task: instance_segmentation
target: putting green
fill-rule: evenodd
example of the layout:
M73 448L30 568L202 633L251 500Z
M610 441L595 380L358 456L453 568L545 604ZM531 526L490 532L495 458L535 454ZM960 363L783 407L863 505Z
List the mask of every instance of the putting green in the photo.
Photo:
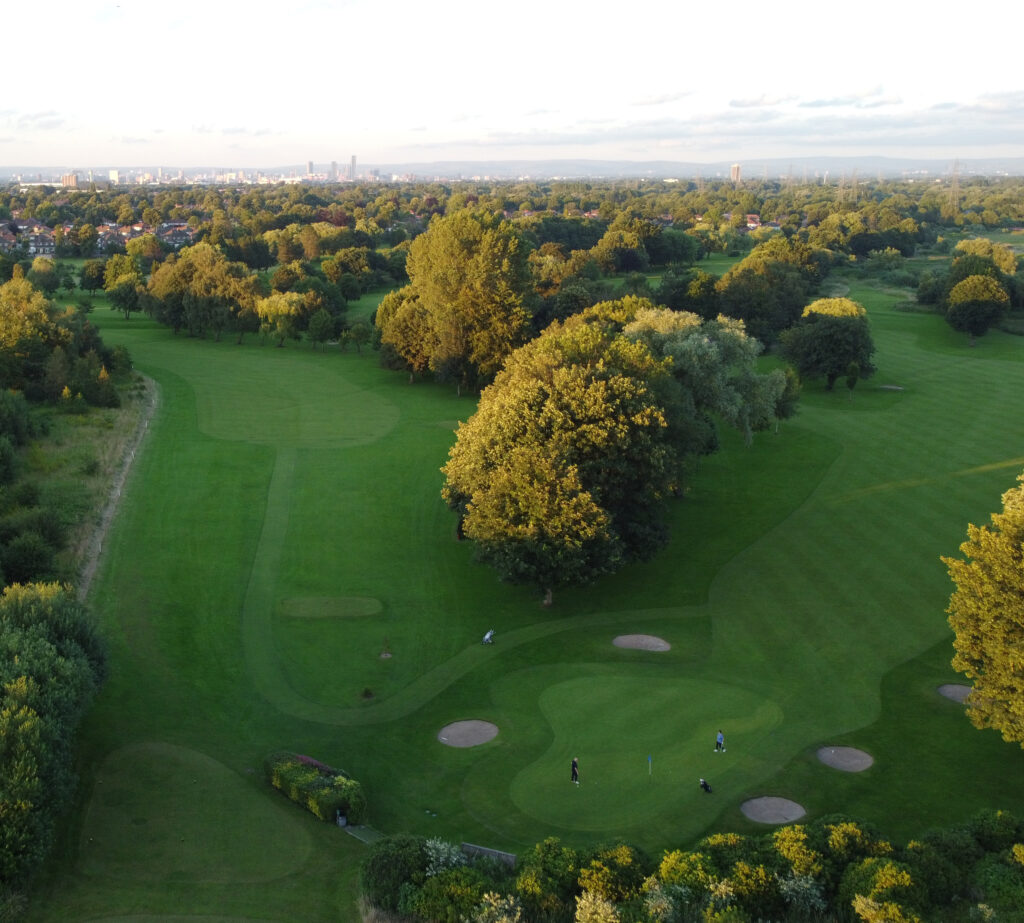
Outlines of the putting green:
M728 730L727 742L739 739L744 754L760 751L762 739L782 722L782 708L745 689L706 680L603 675L570 680L550 686L539 696L540 709L554 736L548 751L514 776L509 793L518 809L543 822L577 830L602 831L635 828L667 811L715 808L699 795L698 778L743 773L746 761L738 756L714 754L715 733L720 726ZM569 763L574 755L580 758L581 787L569 789Z
M221 763L197 751L162 742L147 742L128 746L112 753L96 774L92 797L85 816L80 842L79 870L86 874L153 882L238 883L267 881L293 873L302 867L313 849L301 810L245 782ZM273 830L274 849L252 850L250 843L263 841L268 830Z

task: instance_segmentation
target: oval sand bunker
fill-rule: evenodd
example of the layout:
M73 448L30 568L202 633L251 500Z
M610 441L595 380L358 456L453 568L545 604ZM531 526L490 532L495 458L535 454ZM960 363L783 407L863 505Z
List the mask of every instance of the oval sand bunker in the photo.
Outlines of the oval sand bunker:
M865 770L873 764L873 757L865 751L849 747L820 747L817 752L817 757L823 764L842 771L851 772L860 772Z
M943 696L954 701L961 703L965 702L972 688L971 686L962 684L944 684L938 687L938 692Z
M620 635L613 639L613 643L616 647L654 651L667 651L671 649L671 645L666 641L656 636L644 634L632 634L628 635Z
M472 747L488 742L498 734L498 727L490 722L474 719L453 722L442 728L438 733L438 740L448 746L463 748Z
M802 806L795 802L781 797L766 796L748 800L741 805L741 810L746 817L757 822L769 824L780 824L792 822L804 816L806 812Z

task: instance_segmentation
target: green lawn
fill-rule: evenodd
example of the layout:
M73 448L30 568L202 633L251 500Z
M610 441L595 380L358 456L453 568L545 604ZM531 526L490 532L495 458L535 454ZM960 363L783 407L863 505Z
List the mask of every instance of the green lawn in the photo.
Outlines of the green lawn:
M547 611L531 590L501 585L454 536L454 520L439 499L440 473L456 424L474 412L473 399L378 368L375 355L188 340L134 316L129 322L103 309L93 314L109 344L126 343L138 368L160 383L160 407L129 483L90 599L112 647L110 677L83 730L81 802L34 904L33 920L177 920L195 914L223 920L353 920L360 843L294 807L262 781L259 768L267 752L288 747L343 768L365 783L375 828L437 835L517 851L552 833L580 845L620 834L652 850L685 845L712 829L759 829L739 812L743 799L764 793L795 798L813 815L846 811L901 839L992 805L1024 812L1024 752L978 730L935 687L955 679L944 611L951 587L938 555L955 553L970 521L985 522L1024 465L1024 340L993 332L971 348L938 317L893 310L900 297L854 283L849 296L868 306L878 347L878 373L849 394L807 387L799 415L747 447L727 432L721 453L703 461L686 497L673 507L673 542L659 557L580 591L562 591ZM440 727L461 717L495 721L499 736L477 749L450 749L436 740ZM827 769L813 755L824 744L863 747L875 757L874 767L856 776ZM672 643L667 653L613 647L616 634L653 633ZM570 757L579 756L583 785L568 785ZM728 753L712 753L718 727L726 732ZM699 792L698 776L712 780L715 797ZM498 633L493 647L478 644L489 627Z

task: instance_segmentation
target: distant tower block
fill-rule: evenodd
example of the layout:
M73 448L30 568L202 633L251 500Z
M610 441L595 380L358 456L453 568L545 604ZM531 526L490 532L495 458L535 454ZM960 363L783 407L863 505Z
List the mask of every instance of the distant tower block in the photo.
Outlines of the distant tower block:
M332 181L336 181L338 178L338 167L336 161L331 161L331 168L330 177Z
M307 168L306 172L308 176L314 173L314 161L307 161Z
M356 177L356 155L352 155L349 170L349 180L354 181Z
M741 183L741 165L737 163L731 166L730 173L731 181L735 184Z

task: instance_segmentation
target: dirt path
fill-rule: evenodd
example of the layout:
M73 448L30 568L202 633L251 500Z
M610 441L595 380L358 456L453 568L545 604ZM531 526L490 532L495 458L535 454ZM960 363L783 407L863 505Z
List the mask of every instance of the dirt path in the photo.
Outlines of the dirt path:
M119 505L122 492L138 450L145 436L159 401L159 393L156 383L151 379L140 375L144 388L139 418L134 431L126 443L119 463L115 470L105 504L97 524L86 544L77 585L77 591L80 601L86 598L97 569L104 542Z

